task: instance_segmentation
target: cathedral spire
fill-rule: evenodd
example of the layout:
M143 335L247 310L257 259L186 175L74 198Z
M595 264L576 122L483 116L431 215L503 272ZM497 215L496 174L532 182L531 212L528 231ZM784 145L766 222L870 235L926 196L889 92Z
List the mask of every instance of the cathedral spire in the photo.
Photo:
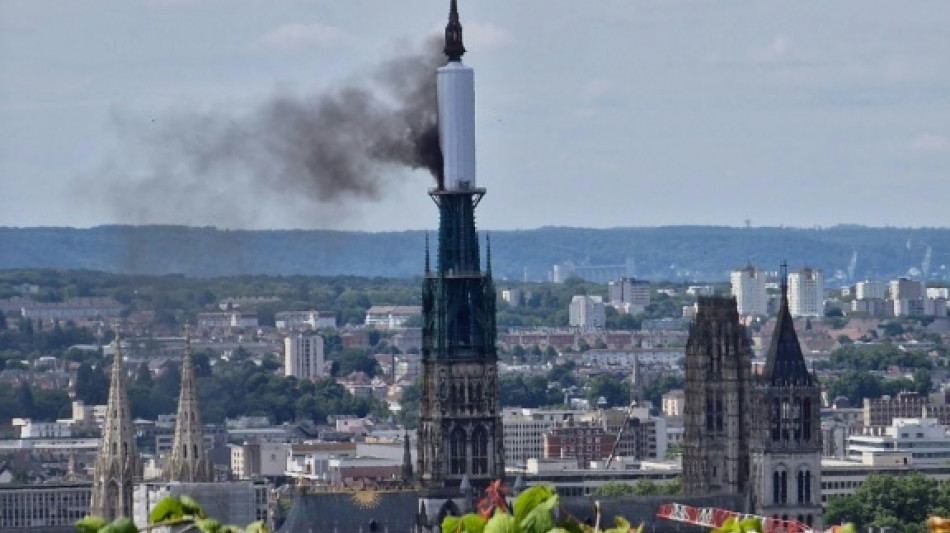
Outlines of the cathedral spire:
M410 436L407 429L404 433L404 453L402 471L403 482L408 485L412 484L414 479L411 455L410 440Z
M459 17L457 5L457 0L451 0L449 18L445 31L445 40L444 53L450 62L460 62L462 56L466 51L463 44L462 35L462 28Z
M134 437L134 432L125 384L125 377L123 367L123 357L118 325L115 325L115 352L111 376L106 416L102 429L101 445L95 464L90 514L99 516L108 521L121 516L132 517L133 482L141 476L141 468Z
M181 386L172 451L165 470L165 476L169 481L192 482L213 482L213 471L204 444L202 428L195 383L190 340L190 327L186 325L185 332L185 345L181 370Z
M802 350L794 326L794 321L789 310L787 275L787 264L783 261L780 272L781 302L772 339L766 358L766 363L763 377L774 385L813 385L813 380L805 363Z

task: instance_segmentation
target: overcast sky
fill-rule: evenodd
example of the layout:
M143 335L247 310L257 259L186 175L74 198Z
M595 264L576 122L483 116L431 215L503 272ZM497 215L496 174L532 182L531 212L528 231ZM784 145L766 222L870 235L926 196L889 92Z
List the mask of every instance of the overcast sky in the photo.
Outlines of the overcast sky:
M950 226L950 2L862 0L765 2L760 0L460 0L467 53L464 59L476 71L478 174L488 193L479 210L480 227L502 229L562 225L596 227L696 224L820 226L855 223L877 226ZM423 171L381 169L383 188L373 197L311 202L289 192L247 185L254 173L235 165L209 189L157 191L128 198L136 188L116 185L116 175L128 183L161 171L147 139L182 115L240 117L278 94L316 94L369 77L381 60L411 49L445 24L447 0L323 0L301 1L187 0L116 1L0 0L0 226L165 223L261 228L411 229L436 227L438 215L426 192L432 181Z

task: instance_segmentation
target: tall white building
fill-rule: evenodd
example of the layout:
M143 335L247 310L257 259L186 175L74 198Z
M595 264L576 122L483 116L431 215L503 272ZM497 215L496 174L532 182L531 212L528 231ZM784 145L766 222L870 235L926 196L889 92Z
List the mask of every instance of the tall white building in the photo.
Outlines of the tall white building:
M322 336L310 334L297 334L285 338L285 359L284 372L285 376L292 376L302 379L325 377L324 341Z
M741 315L767 315L768 303L766 288L766 273L751 265L740 268L733 270L730 275L731 293L736 299L738 312Z
M591 296L577 295L572 298L569 309L569 325L586 329L596 329L603 328L605 324L605 308L602 296Z
M805 267L796 271L788 274L788 295L790 312L793 317L819 317L824 315L824 283L822 270Z

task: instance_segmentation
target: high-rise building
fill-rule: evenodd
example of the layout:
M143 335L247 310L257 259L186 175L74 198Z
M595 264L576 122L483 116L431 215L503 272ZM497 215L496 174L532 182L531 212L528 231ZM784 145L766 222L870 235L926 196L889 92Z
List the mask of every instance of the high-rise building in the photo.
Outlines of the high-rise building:
M460 61L465 51L456 0L452 0L445 35L445 53L449 62L437 72L440 145L443 153L443 174L430 194L440 210L436 271L430 270L428 244L426 250L423 308L422 386L418 427L417 474L423 486L431 489L464 487L468 490L487 486L492 480L504 477L503 428L499 408L497 372L495 288L492 280L490 243L487 250L484 273L481 268L478 236L475 226L475 210L486 190L477 186L475 172L474 111L474 72Z
M821 479L821 445L820 387L807 368L795 330L790 308L787 286L783 281L781 305L763 373L754 380L751 411L753 422L750 435L751 497L753 512L760 515L801 522L820 531L822 527Z
M889 283L889 291L893 306L893 316L902 316L921 315L925 314L925 299L926 291L923 283L905 278L899 278L898 280L894 280Z
M115 341L115 353L111 375L106 417L103 425L100 449L95 461L90 514L101 517L108 522L120 516L131 517L133 509L133 484L143 473L137 450L126 389L121 344L117 329Z
M824 282L823 275L821 270L806 267L788 275L788 296L790 312L793 317L820 317L824 315Z
M866 280L855 283L855 299L860 300L879 299L884 300L887 296L887 287L884 282L877 281Z
M186 328L185 348L182 361L181 376L181 384L173 444L170 457L165 467L165 478L169 481L192 483L210 482L214 480L213 467L205 447L195 381L190 342L190 330Z
M748 413L749 409L748 385L749 381L751 350L745 327L740 324L735 297L710 296L698 298L698 310L691 325L686 349L683 468L683 489L686 496L713 494L741 495L746 493L749 473Z
M601 296L592 296L578 295L573 297L569 307L569 324L574 327L578 327L584 329L602 329L605 325L606 318L605 307Z
M620 311L635 314L642 313L651 302L650 285L648 281L625 277L608 282L608 293L609 303Z
M743 316L768 314L768 300L766 290L766 274L750 264L741 268L733 270L730 275L731 289L731 295L736 298L738 313Z
M284 376L291 376L301 379L312 379L326 376L324 349L324 340L322 336L314 334L303 333L286 337L284 341L285 352Z

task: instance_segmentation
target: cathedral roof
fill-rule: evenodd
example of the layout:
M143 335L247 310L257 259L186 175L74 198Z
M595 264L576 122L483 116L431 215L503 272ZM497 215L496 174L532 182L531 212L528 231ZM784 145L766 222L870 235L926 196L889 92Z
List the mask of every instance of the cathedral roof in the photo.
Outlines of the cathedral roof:
M776 325L768 352L763 377L767 381L774 385L784 386L795 385L813 385L814 381L806 366L801 347L794 326L794 322L789 309L786 281L782 281L782 299Z

